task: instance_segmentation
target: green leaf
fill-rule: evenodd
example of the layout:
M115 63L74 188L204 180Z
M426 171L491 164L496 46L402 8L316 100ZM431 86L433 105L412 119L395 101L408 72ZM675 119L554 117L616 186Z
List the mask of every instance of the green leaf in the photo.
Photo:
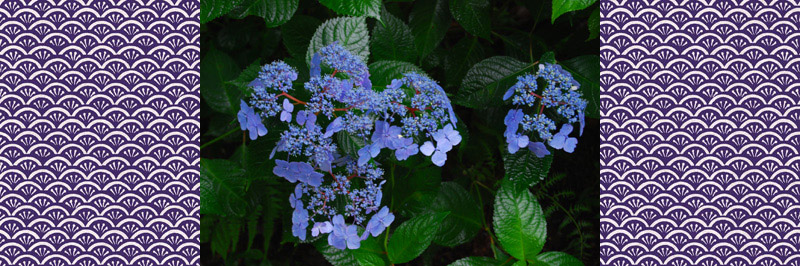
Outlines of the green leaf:
M600 94L600 64L598 55L583 55L559 63L563 68L571 73L575 79L581 84L580 89L584 99L588 101L585 113L586 116L594 118L600 118L599 108Z
M243 196L245 192L247 181L242 170L234 163L230 161L221 159L201 159L200 180L201 214L216 214L224 216L232 215L239 217L243 216L246 212L247 205Z
M431 202L435 199L440 188L442 171L440 167L434 166L428 163L429 167L424 167L404 168L398 167L387 169L389 172L389 177L385 186L391 192L383 197L390 200L392 210L406 216L418 215L428 210ZM429 157L424 157L424 159L430 161Z
M201 94L206 103L214 110L221 113L234 114L238 111L240 92L231 86L227 86L225 82L233 79L238 76L239 68L231 57L212 46L201 62L201 75L200 80Z
M200 7L200 23L202 24L214 19L227 13L240 4L242 0L201 0Z
M242 93L246 93L249 89L248 84L258 77L258 74L261 69L260 59L257 59L242 71L236 79L225 82L225 84L233 85Z
M213 230L211 242L211 248L212 252L220 255L225 260L228 254L232 252L236 247L239 237L241 225L239 219L226 219L218 222Z
M373 88L384 88L391 83L392 79L402 78L404 73L414 72L425 75L425 72L417 66L407 62L397 61L377 61L368 66L370 74L371 74L370 79L373 85Z
M410 261L420 255L429 245L440 226L442 221L449 213L445 213L429 214L418 216L410 219L399 226L392 235L388 243L388 256L390 261L394 264L404 263Z
M434 238L434 243L444 246L453 247L467 242L475 236L482 226L482 213L479 206L466 190L459 185L453 182L445 182L441 184L439 192L436 198L431 204L431 209L435 212L443 212L450 211L450 214L442 221L442 225Z
M379 238L370 236L366 239L361 241L361 245L359 249L354 250L350 250L350 251L361 266L378 266L389 265L388 260L385 254L383 247L383 243L378 241ZM364 232L359 231L359 235Z
M281 26L282 37L283 43L289 53L292 57L303 58L305 57L308 47L314 33L314 30L318 28L322 23L318 18L302 15L297 15Z
M324 237L315 242L314 241L314 245L319 252L323 255L328 262L335 266L347 266L358 265L358 262L353 253L346 250L341 250L329 245L326 237Z
M578 259L566 253L562 252L545 252L535 257L533 265L540 266L583 266L584 264Z
M371 52L375 60L391 60L413 62L416 60L416 50L414 42L414 38L409 27L401 20L393 16L384 9L382 15L384 23L376 23L373 29Z
M451 0L449 5L451 13L457 22L460 23L467 32L485 39L489 39L491 30L491 20L490 16L491 8L489 1L485 0Z
M512 183L516 191L520 191L526 189L544 179L548 173L553 159L553 155L548 155L542 158L538 158L534 153L526 149L522 149L513 154L509 154L505 149L503 153L503 161L506 180Z
M546 237L546 223L541 207L538 202L528 190L517 191L509 184L504 182L495 199L493 223L496 237L505 251L514 257L520 260L531 259L542 250Z
M410 14L409 23L415 39L415 45L418 51L418 55L423 58L435 49L443 39L450 25L450 20L446 0L422 0L416 2Z
M460 87L463 77L471 67L485 57L485 50L476 37L468 37L460 40L451 50L444 62L445 76L448 86L453 87Z
M554 52L550 51L546 51L548 52L543 53L539 60L540 63L549 63L554 64L558 63L556 61Z
M363 16L372 17L381 20L380 12L381 8L381 0L319 0L319 2L339 14L353 16Z
M361 137L351 134L345 131L341 131L336 133L336 139L337 145L342 151L345 155L349 155L353 158L358 158L357 154L358 150L365 146L365 140Z
M458 260L448 265L449 266L499 266L504 263L493 258L485 257L467 257Z
M244 0L242 4L232 10L231 14L234 18L241 19L249 15L258 16L264 18L267 27L270 28L279 26L289 21L297 10L299 4L299 0Z
M457 93L454 99L454 103L464 106L474 108L485 108L485 107L502 105L502 96L505 91L516 82L516 76L530 70L534 65L524 63L510 57L502 56L496 56L484 60L474 65L467 73L463 81L460 89Z
M597 0L552 0L552 8L551 23L554 23L557 18L561 15L568 12L580 10L584 9L592 5Z
M317 29L312 38L306 53L306 63L309 63L314 53L318 52L318 50L336 41L355 55L359 56L365 63L368 62L369 52L369 36L366 23L364 17L340 17L331 19L325 22Z
M588 30L589 28L590 35L586 41L591 40L596 38L599 37L599 32L600 18L599 7L597 7L590 16L588 20Z

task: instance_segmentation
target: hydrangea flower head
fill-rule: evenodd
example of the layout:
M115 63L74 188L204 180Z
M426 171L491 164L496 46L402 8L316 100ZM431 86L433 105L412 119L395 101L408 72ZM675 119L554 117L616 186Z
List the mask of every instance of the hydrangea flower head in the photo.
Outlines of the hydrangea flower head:
M446 93L436 82L421 74L408 73L392 81L385 89L373 90L368 68L361 59L337 43L332 43L313 54L310 64L310 79L296 88L305 92L297 95L292 86L297 77L297 72L285 63L278 61L264 66L250 86L253 91L249 96L253 108L248 110L244 101L240 119L243 129L253 121L260 121L265 118L285 123L287 129L280 133L280 137L269 157L286 155L284 159L276 159L272 173L296 184L294 192L288 196L292 209L292 234L302 240L306 238L309 225L312 238L327 234L329 244L340 249L355 249L360 247L359 226L368 228L361 237L380 234L395 218L387 206L381 206L384 171L376 159L383 149L392 150L397 160L404 160L421 152L429 156L435 165L442 166L447 158L446 153L461 142L461 135L455 129L457 119ZM350 150L339 149L335 140L343 137L355 139L356 145L362 145L352 155ZM422 142L428 139L421 149L417 141Z
M557 64L541 63L536 73L519 76L516 83L507 90L503 97L504 101L510 99L516 107L508 112L504 120L506 127L504 134L508 147L508 151L512 154L527 146L537 157L543 157L550 154L544 143L546 142L555 149L562 149L567 152L573 152L577 142L577 138L569 138L568 134L572 131L572 123L580 123L580 135L582 135L585 122L584 111L587 105L587 101L581 98L581 93L577 91L580 85L570 73ZM563 122L561 131L553 135L553 132L556 128L556 121ZM553 111L548 113L544 112L545 109Z

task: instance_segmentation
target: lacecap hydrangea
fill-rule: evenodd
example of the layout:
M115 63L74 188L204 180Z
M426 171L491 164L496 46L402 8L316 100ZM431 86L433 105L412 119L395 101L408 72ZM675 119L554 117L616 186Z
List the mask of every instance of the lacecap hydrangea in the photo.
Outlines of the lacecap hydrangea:
M503 96L504 101L511 98L515 107L508 112L504 120L506 127L504 134L508 146L508 152L513 154L522 148L527 148L540 158L550 154L545 142L554 149L561 149L569 153L573 152L577 144L577 138L569 136L573 129L573 123L579 123L579 135L583 134L585 122L584 113L587 103L578 91L580 84L574 79L570 73L557 64L543 63L538 65L538 72L534 74L526 74L518 77L518 82L509 88ZM556 122L561 120L563 123L558 131L553 133L557 129ZM544 110L552 110L550 118L545 114ZM527 109L531 113L525 113Z
M327 234L328 244L340 249L357 249L364 238L381 234L395 219L388 207L381 205L384 172L376 160L382 152L401 161L420 153L430 157L434 165L442 166L447 158L447 152L462 141L456 126L457 119L445 91L434 81L420 73L407 73L384 88L373 89L368 69L362 60L336 43L324 47L314 54L310 63L310 79L297 89L292 86L298 76L297 71L284 62L278 61L263 66L257 78L248 85L252 90L249 102L242 101L239 119L242 130L250 130L250 138L255 139L268 133L263 121L288 124L288 129L280 133L280 138L270 155L270 159L276 158L273 173L297 185L289 198L292 214L292 234L302 240L306 240L308 232L314 237ZM333 139L341 133L364 144L353 154L346 154ZM297 95L307 95L303 99Z

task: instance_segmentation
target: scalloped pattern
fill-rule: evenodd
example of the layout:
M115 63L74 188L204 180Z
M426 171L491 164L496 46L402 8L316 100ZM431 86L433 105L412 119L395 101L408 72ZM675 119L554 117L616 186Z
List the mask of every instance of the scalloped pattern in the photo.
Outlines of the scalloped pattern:
M618 266L637 265L800 265L800 129L800 2L783 0L773 1L611 1L600 2L601 16L601 153L601 264Z
M10 1L0 1L0 265L81 265L197 265L199 256L199 198L198 194L199 156L199 1L152 1L145 4L127 1L64 1L56 6L49 1Z

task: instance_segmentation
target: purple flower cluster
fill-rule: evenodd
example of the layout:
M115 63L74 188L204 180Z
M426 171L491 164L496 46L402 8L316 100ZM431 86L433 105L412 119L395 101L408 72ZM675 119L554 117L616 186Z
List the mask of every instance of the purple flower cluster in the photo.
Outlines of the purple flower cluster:
M577 138L567 136L574 130L571 124L577 122L581 125L579 135L582 135L585 123L584 112L588 102L581 98L581 93L577 91L580 85L570 73L557 64L541 63L539 67L539 71L535 74L528 74L518 77L518 82L507 90L502 99L507 100L513 96L512 103L519 107L509 111L504 120L506 127L504 134L508 145L508 151L513 154L522 148L529 148L539 159L551 153L544 144L546 141L553 149L561 149L569 153L573 152L577 143ZM565 122L557 133L553 134L557 120ZM549 117L543 112L546 108L555 111L556 117ZM522 108L528 106L537 113L530 115L525 113ZM545 84L545 88L539 89L540 84ZM529 133L538 133L534 136Z
M429 156L435 165L442 166L447 158L446 153L461 142L461 136L455 129L457 119L445 91L435 82L422 74L408 73L380 90L373 90L367 66L360 59L335 42L313 55L310 65L310 80L294 89L292 85L298 73L284 62L275 62L264 66L258 76L250 85L253 90L249 101L253 109L243 101L239 117L243 129L250 130L252 140L267 133L262 119L275 117L288 124L288 129L282 132L270 159L277 154L286 154L285 158L275 160L274 174L296 184L295 191L289 197L292 208L292 234L304 241L310 226L312 238L328 233L328 244L340 249L357 249L364 238L381 234L395 219L387 206L382 206L383 171L376 160L384 150L389 150L389 156L401 161L419 153ZM336 143L333 138L353 140L358 149L343 150ZM292 95L295 89L303 89L307 96L302 100Z

